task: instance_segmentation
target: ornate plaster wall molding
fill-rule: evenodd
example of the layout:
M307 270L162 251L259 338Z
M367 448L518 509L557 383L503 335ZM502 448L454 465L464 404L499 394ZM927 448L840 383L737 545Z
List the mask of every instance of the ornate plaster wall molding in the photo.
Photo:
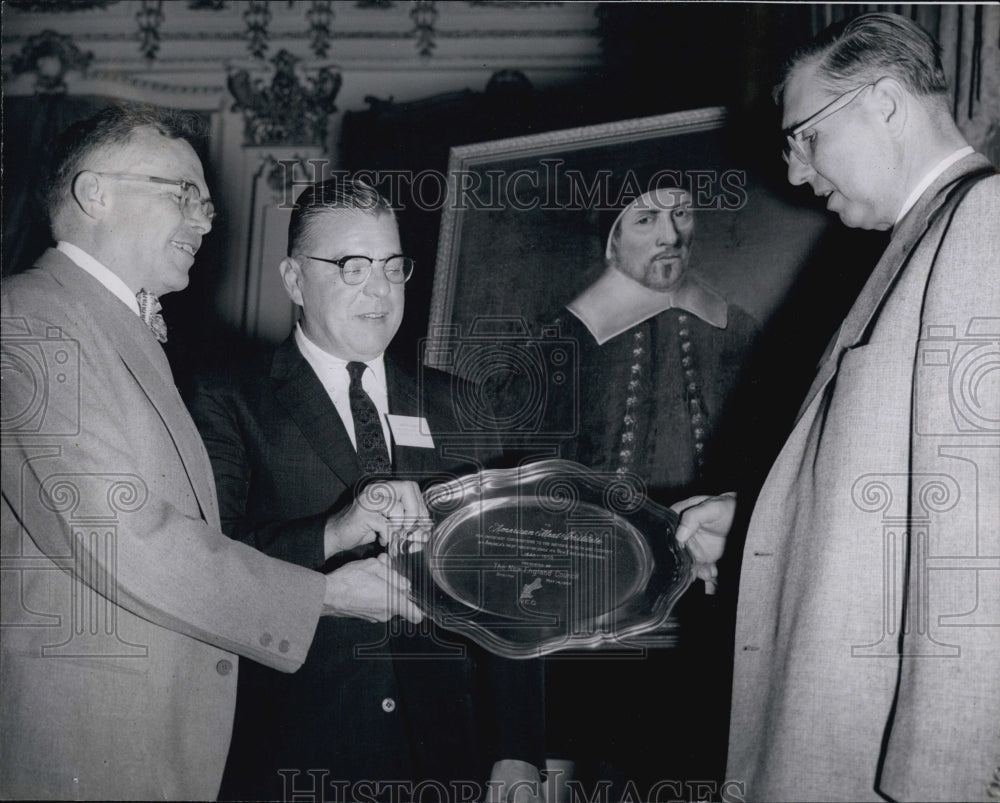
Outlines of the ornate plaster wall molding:
M47 31L69 37L80 51L93 54L92 68L140 73L213 72L224 86L227 61L252 59L264 63L282 49L303 60L334 60L344 71L396 69L434 73L477 64L491 72L508 66L523 69L585 69L600 66L601 55L593 4L563 3L505 4L458 2L332 2L328 0L190 0L165 3L161 0L126 0L102 2L43 3L7 1L4 6L3 53L20 52L31 38Z
M327 138L329 117L338 109L334 102L342 84L342 78L338 68L329 64L309 66L299 64L300 60L285 50L281 50L271 61L275 68L268 84L265 77L253 76L250 68L230 67L228 86L235 101L232 109L243 113L245 122L244 145L324 145Z

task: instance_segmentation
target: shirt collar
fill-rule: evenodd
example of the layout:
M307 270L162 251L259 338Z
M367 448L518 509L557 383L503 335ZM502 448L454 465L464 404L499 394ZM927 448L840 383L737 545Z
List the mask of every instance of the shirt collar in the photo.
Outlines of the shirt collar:
M725 328L727 324L727 304L721 296L690 274L686 274L676 288L665 293L650 289L612 267L566 306L589 330L599 345L640 323L670 308L683 309L717 328Z
M312 341L303 331L301 323L297 323L294 334L295 341L302 355L322 378L324 371L339 379L343 377L345 383L349 382L346 367L349 361L338 357L326 351ZM373 371L376 386L381 389L387 388L384 360L384 354L380 354L375 358L364 363Z
M139 308L136 296L120 277L82 249L66 241L59 241L56 245L56 250L60 251L78 266L93 277L131 309L136 315L140 314Z
M934 180L953 164L968 155L972 154L975 149L971 146L965 146L953 152L941 160L925 175L908 196L898 214L894 225L898 225L905 215L912 208Z

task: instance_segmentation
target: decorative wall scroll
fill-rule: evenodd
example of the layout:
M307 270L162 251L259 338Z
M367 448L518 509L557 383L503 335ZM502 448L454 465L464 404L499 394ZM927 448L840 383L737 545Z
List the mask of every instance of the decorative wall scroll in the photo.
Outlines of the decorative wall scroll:
M329 163L328 159L321 157L310 158L296 153L289 158L279 159L268 153L264 158L263 174L267 186L271 193L272 201L289 207L297 194L306 186L322 180L326 177L325 170Z
M5 5L21 11L36 13L56 13L74 11L84 11L94 9L103 9L116 4L121 0L6 0Z
M164 20L163 5L162 0L142 0L139 10L135 16L139 26L140 40L140 49L146 59L150 61L154 60L159 49L160 43L159 29Z
M331 25L334 15L332 0L313 0L310 8L306 15L309 25L309 32L310 46L314 54L319 58L326 57L330 46L331 36Z
M66 91L65 75L72 70L85 71L93 59L93 53L79 51L69 35L62 35L51 30L46 30L39 34L29 37L19 55L13 60L12 69L13 74L36 73L36 93L41 94L60 94Z
M433 0L416 0L411 11L410 16L414 23L413 33L416 38L417 49L421 56L430 58L436 45L435 41L436 35L435 26L439 13Z
M267 0L250 0L243 14L247 27L248 49L255 58L263 59L268 48L267 35L267 27L272 17Z
M283 49L271 61L275 66L275 72L269 86L262 79L253 79L245 68L229 74L228 87L235 100L233 110L243 112L245 121L245 145L323 145L326 139L328 118L337 108L334 102L343 81L338 69L325 66L312 71L313 75L308 75L306 70L296 70L298 59Z

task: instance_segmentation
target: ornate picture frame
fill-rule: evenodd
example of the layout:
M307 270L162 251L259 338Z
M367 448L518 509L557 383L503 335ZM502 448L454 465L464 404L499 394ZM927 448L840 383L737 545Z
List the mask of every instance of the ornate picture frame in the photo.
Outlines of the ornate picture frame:
M523 336L594 280L604 268L604 246L600 233L600 218L647 189L651 179L659 186L680 186L693 193L697 230L690 270L763 323L775 311L828 222L820 210L795 204L775 178L753 170L741 146L741 137L723 106L693 110L451 148L448 172L448 201L442 213L425 356L429 365L461 374L451 360L452 349L441 344L512 331Z

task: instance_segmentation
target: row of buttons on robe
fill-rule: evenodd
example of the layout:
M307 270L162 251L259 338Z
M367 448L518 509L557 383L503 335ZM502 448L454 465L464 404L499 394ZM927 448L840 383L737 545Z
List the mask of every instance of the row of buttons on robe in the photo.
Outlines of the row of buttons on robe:
M631 353L634 361L630 366L630 374L627 386L626 409L624 414L618 465L616 469L616 474L623 475L631 470L633 461L635 442L636 407L638 400L639 388L641 384L641 364L639 360L644 352L642 343L644 336L642 329L637 327L633 333L633 345Z
M683 313L677 316L680 327L678 332L681 354L681 363L683 371L691 425L694 438L694 447L696 468L698 475L702 473L704 466L704 439L706 432L706 413L701 395L700 383L693 352L693 345L690 339L691 332L688 326L689 316Z

